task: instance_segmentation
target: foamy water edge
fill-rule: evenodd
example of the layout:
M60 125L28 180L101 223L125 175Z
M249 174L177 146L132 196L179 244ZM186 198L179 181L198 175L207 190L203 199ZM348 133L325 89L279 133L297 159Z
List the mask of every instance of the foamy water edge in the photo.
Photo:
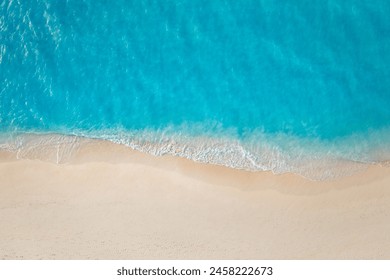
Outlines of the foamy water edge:
M0 142L0 150L7 151L13 153L17 159L32 159L46 161L61 164L70 162L79 149L93 140L105 140L128 147L134 150L157 156L171 155L192 160L196 162L225 166L231 168L255 172L262 171L271 171L275 174L294 173L311 180L326 181L348 176L367 169L370 165L387 165L389 161L383 160L364 160L352 159L337 153L328 147L324 151L315 150L319 143L307 145L306 151L297 149L293 151L270 144L264 139L262 144L253 145L249 141L245 142L225 137L216 138L204 136L173 135L166 132L159 132L143 131L143 133L138 132L126 133L122 132L114 134L102 133L98 136L91 133L87 135L78 135L35 133L2 134Z

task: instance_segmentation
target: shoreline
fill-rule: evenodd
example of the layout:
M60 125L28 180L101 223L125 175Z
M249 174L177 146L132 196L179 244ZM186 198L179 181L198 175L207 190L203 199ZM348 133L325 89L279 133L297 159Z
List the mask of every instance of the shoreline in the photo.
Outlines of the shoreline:
M60 164L78 162L73 154L77 154L79 149L88 150L88 146L107 145L118 145L124 147L123 153L127 154L126 149L151 155L157 158L162 157L171 157L189 160L199 164L226 167L230 169L253 173L270 172L275 175L292 174L314 181L333 181L356 174L374 166L390 166L387 154L379 161L362 161L347 159L340 157L321 155L300 155L294 160L284 158L283 153L267 150L262 150L267 163L262 167L257 165L253 157L257 157L239 143L220 141L213 144L209 143L217 140L210 138L195 138L185 142L177 142L171 138L164 139L162 143L146 140L141 138L129 139L127 143L124 139L114 140L103 139L90 136L71 134L47 133L46 132L38 133L23 132L5 137L9 141L4 141L4 134L0 146L0 161L18 159L25 159L38 160ZM98 151L106 156L100 156L100 161L106 161L107 157L113 160L111 155L107 155L104 151ZM244 164L252 161L253 167ZM122 154L115 154L122 159ZM196 144L190 144L193 140ZM192 151L187 154L186 150ZM229 147L230 143L234 147Z
M12 159L13 155L4 151L0 152L0 249L0 259L345 259L390 259L389 217L390 204L390 168L376 165L354 175L331 181L312 181L295 174L284 174L276 175L269 171L253 172L194 162L190 160L171 156L157 157L136 151L121 145L95 139L79 147L69 163L61 164L28 159Z

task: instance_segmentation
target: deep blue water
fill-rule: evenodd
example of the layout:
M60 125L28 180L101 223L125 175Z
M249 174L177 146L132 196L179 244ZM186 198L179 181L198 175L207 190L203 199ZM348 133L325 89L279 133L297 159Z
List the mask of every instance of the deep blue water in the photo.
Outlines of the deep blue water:
M372 162L389 160L390 136L390 1L377 0L279 1L246 0L242 1L215 0L115 1L17 1L5 0L0 3L0 130L3 134L26 132L51 132L106 138L138 148L146 143L159 143L158 149L199 160L199 153L204 161L246 168L247 164L235 164L229 156L231 149L243 148L243 156L258 163L248 169L271 169L275 171L283 164L281 171L295 171L312 163L291 164L292 158L320 161L322 156L332 159ZM183 154L166 149L162 142L188 150Z

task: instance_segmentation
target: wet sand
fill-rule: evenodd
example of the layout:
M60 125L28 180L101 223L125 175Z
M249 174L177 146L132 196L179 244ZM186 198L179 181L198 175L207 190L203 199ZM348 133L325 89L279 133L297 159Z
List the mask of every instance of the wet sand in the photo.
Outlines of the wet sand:
M275 175L270 172L250 172L193 162L189 160L168 156L156 157L138 152L117 144L96 140L79 147L68 163L61 164L37 159L17 159L15 153L0 151L0 259L390 259L390 167L373 166L352 176L326 182L315 182L293 174Z

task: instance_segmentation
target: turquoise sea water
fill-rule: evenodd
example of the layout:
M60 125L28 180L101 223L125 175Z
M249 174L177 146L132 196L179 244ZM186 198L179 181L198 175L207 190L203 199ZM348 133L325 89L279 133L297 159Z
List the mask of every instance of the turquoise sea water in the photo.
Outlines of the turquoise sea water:
M390 161L390 20L390 1L368 0L288 1L255 0L235 1L222 0L108 1L27 1L5 0L0 3L0 128L3 148L17 138L19 149L23 144L21 136L25 133L57 133L106 139L159 155L168 153L200 161L253 170L271 170L277 173L294 172L313 178L323 178L335 175L340 163L372 163ZM354 168L351 164L344 172Z

